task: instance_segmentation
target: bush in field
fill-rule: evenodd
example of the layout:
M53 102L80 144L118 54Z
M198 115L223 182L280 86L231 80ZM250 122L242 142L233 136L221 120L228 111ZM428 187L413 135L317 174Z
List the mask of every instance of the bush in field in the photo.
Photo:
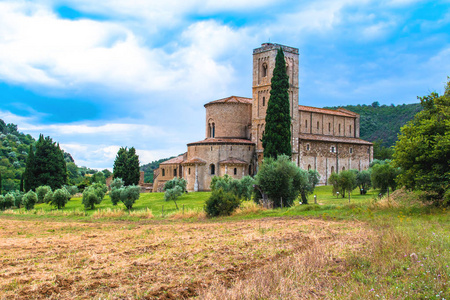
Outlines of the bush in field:
M110 188L113 189L115 188L118 189L124 186L124 181L120 178L117 178L113 179L110 185Z
M14 203L14 195L10 193L9 193L5 195L3 199L3 203L4 209L7 209L12 207Z
M140 187L136 185L129 185L131 186L126 186L121 188L120 191L120 198L121 200L128 210L131 210L133 205L135 201L139 199L140 195Z
M170 200L174 201L175 205L178 210L177 202L176 204L176 199L184 193L186 192L186 188L187 182L184 178L175 178L166 182L163 189L165 192L164 197L165 201L170 201Z
M20 208L23 202L22 203L23 197L23 192L17 191L15 191L14 194L14 206L18 208Z
M57 189L57 190L53 192L50 198L48 203L60 209L64 207L68 201L70 197L66 189L62 188L61 189ZM49 195L51 193L50 191Z
M356 173L356 183L359 188L360 192L361 195L365 195L367 192L371 187L371 173L370 169L368 170L364 170Z
M104 197L107 191L107 189L106 185L99 183L94 183L94 184L90 186L84 190L83 195L82 202L86 209L90 208L93 209L95 208L95 204L100 204Z
M340 172L339 177L341 190L341 194L343 198L345 197L345 193L347 192L349 196L349 200L350 200L350 196L352 191L357 187L356 173L355 170L346 170Z
M178 178L176 177L166 182L163 189L165 191L175 188L177 186L178 186L182 189L182 193L186 192L187 181L183 178Z
M73 186L69 186L65 185L64 187L70 196L71 197L72 197L76 194L78 193L78 187L74 185Z
M237 196L230 192L226 192L222 189L218 189L213 191L209 199L205 203L204 209L208 217L222 216L229 215L236 209L240 206L240 201Z
M46 204L47 202L47 204L52 202L53 194L52 190L51 192L50 190L49 193L48 191L46 195L45 193L44 201Z
M382 193L388 192L389 187L394 191L396 188L396 184L395 179L399 173L399 169L393 167L391 163L389 162L382 164L377 164L372 167L371 173L371 177L372 185L376 188L380 188Z
M47 193L52 191L50 187L51 186L44 185L36 188L36 192L38 199L37 203L44 203L44 200L45 196Z
M29 191L24 195L22 200L23 204L27 210L30 210L34 208L34 206L37 202L37 196L35 192L31 191Z
M265 158L261 167L256 177L256 183L264 194L265 193L273 203L274 207L281 207L281 200L283 205L284 206L292 206L293 202L299 195L303 185L305 184L301 169L297 167L294 163L292 163L289 157L285 155L280 155L276 160L272 158Z
M235 179L230 176L226 174L222 177L214 176L211 181L210 186L211 191L222 189L226 192L230 192L237 196L239 199L250 200L252 196L253 191L253 187L255 183L255 179L249 176L246 176L241 179Z
M300 170L300 176L301 174L300 180L301 184L300 185L300 192L303 204L308 204L308 200L307 197L314 192L315 187L319 181L320 179L320 174L315 170L310 170L306 171L304 170Z

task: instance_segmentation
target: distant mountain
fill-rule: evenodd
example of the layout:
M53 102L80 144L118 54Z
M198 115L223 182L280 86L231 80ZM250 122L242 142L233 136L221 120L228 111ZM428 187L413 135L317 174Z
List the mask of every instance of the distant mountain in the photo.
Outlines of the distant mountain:
M391 106L381 105L377 102L375 102L370 105L354 105L340 106L343 108L359 114L361 118L360 121L360 137L365 140L373 142L381 139L382 141L381 145L385 147L393 146L397 140L397 136L400 132L400 128L413 118L415 114L422 110L422 107L419 103L415 104L389 105ZM337 109L337 107L326 107L332 109Z

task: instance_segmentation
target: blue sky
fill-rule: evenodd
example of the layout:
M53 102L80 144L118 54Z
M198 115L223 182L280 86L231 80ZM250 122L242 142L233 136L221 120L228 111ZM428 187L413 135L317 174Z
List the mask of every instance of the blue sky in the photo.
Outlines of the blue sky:
M186 143L203 139L205 118L203 103L232 95L251 97L252 50L269 41L300 48L300 104L320 107L354 104L370 104L375 101L388 105L418 102L417 97L436 91L441 93L450 71L450 0L432 1L406 0L333 0L300 1L274 0L175 0L155 1L141 0L129 1L53 0L21 1L0 1L0 118L19 125L19 130L37 136L41 133L49 135L74 157L77 164L99 169L111 168L119 146L135 146L142 164L186 152Z

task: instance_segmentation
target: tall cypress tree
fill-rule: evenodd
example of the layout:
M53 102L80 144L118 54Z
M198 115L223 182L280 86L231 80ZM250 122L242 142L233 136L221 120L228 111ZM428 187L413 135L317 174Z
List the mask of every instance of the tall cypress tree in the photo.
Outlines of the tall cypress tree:
M265 121L265 132L262 138L262 142L264 149L264 157L270 157L277 158L278 155L284 154L291 157L292 153L291 144L291 124L289 96L288 92L289 84L289 79L286 70L284 54L281 48L279 48L276 58L275 66L271 82L271 89Z
M124 182L127 177L128 177L127 173L127 169L128 153L127 148L125 148L121 147L118 152L115 159L113 169L113 177L116 178L121 178Z
M34 153L32 145L30 145L30 147L27 159L26 166L24 174L24 184L25 192L29 191L35 187L35 162Z
M124 182L125 185L134 185L132 184L138 185L140 177L139 158L136 154L135 148L133 147L129 149L121 147L117 153L116 158L114 162L113 173L113 178L121 178Z
M128 177L126 181L125 179L125 184L128 185L137 185L139 182L140 177L139 158L134 147L129 148L127 165L128 171Z
M23 192L24 186L24 173L22 173L20 181L20 185L19 190L21 192Z
M0 171L0 195L2 195L2 176Z
M67 171L63 153L58 144L52 140L49 136L45 137L41 134L36 144L35 163L35 172L36 182L34 188L43 185L48 185L54 190L61 188L67 182Z

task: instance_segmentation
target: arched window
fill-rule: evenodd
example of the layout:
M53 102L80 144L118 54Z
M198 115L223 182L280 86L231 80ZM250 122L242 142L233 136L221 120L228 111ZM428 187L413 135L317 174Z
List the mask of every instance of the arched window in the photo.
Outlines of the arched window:
M188 169L188 173L190 176L191 172L191 169L189 167Z
M349 125L349 129L350 135L352 132L352 127L353 126Z
M328 127L329 132L331 132L331 122L330 124L329 122Z
M341 124L339 124L338 129L339 135L341 132Z
M333 145L331 148L331 152L334 153L335 151L335 147Z
M345 171L345 167L343 167L342 170Z
M309 151L310 149L310 144L307 144L306 146L306 150Z
M176 177L177 175L177 171L176 167L173 171L173 176Z
M215 166L216 165L212 164L210 166L210 174L213 175L215 174Z
M162 169L162 176L165 176L165 169Z
M308 171L311 170L311 165L308 165Z
M306 130L308 126L308 121L306 119L305 121L305 126Z
M334 173L334 166L332 166L331 169L331 173Z
M265 106L265 97L263 97L262 100L262 106Z
M354 153L353 152L353 148L351 146L349 150L350 154Z
M267 65L268 64L264 63L262 65L262 77L266 77L267 75Z
M237 175L237 168L234 168L234 175Z
M320 126L320 122L318 121L317 121L317 128L318 130Z
M212 123L212 136L214 139L215 135L215 123Z

